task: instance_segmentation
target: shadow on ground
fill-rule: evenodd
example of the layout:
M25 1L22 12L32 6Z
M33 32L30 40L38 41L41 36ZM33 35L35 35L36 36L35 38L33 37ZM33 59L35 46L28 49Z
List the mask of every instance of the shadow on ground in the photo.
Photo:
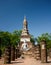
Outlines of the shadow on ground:
M19 62L21 61L16 61L18 62L15 61L10 63L12 64L23 63L25 63L23 61Z

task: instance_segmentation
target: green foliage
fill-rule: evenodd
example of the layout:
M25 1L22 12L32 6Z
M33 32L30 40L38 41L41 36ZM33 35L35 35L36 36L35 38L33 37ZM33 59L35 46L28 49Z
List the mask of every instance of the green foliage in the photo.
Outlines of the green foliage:
M48 49L51 48L51 34L45 33L40 36L38 36L37 41L39 44L41 40L45 39L47 44L47 47Z
M33 44L34 46L35 41L33 35L30 35L30 40Z
M20 40L21 32L23 31L19 30L20 31L17 30L12 33L1 31L0 32L0 48L2 51L3 52L6 46L9 45L17 46L20 42ZM47 43L47 47L48 49L51 48L51 34L45 33L40 36L37 37L39 38L34 38L33 35L30 35L30 41L34 44L36 40L39 44L42 39L45 39Z
M11 45L17 46L20 41L21 30L19 31L15 31L12 33L1 31L0 32L0 48L2 51L3 52L6 46Z
M21 32L23 31L19 30L21 31L14 31L11 36L11 45L17 46L18 44L19 42L20 44L20 40Z
M9 33L10 34L9 32L5 32L1 31L0 34L0 39L1 43L0 43L2 47L9 44L10 42L9 43L10 39Z
M10 45L10 33L8 32L0 31L0 48L2 51L3 52L6 46L9 45Z

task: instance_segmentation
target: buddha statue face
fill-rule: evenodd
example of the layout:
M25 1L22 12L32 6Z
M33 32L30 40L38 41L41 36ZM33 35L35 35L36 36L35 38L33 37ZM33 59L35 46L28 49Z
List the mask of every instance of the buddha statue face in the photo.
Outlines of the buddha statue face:
M26 40L24 40L24 43L22 45L22 49L23 51L27 51L28 49L28 43L27 45Z

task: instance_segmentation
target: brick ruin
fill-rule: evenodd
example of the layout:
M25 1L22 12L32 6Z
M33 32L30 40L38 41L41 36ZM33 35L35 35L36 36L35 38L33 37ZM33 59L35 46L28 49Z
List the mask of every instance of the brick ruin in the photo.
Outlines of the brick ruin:
M23 24L23 28L20 40L19 47L9 46L8 45L5 49L4 62L5 63L7 64L8 62L8 64L12 62L10 61L15 61L15 59L22 57L22 58L27 56L30 57L34 57L34 59L41 61L43 63L47 63L47 48L46 41L45 40L41 40L41 42L40 43L36 45L32 43L31 43L30 39L30 35L28 29L28 24L26 18L24 18ZM50 54L49 56L51 57L51 49L48 51L50 51L49 55ZM1 59L1 54L0 57Z

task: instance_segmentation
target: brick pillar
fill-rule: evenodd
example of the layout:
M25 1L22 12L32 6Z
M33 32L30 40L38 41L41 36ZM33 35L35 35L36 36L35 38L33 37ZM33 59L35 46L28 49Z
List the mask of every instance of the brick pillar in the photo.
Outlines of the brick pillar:
M17 57L18 59L21 55L19 47L17 47Z
M17 60L17 47L15 50L15 57Z
M5 49L4 61L5 64L10 64L11 62L11 47L9 46L8 45Z
M34 51L34 57L36 60L36 54L35 56L36 52L36 46L35 44Z
M13 45L11 48L11 60L14 61L15 61L15 47Z
M49 48L49 58L51 58L51 48Z
M32 51L32 57L34 57L35 53L34 55L35 48L33 44Z
M2 52L0 48L0 60L1 58Z
M40 49L40 45L38 45L37 44L35 53L36 57L36 60L40 60L41 58Z
M0 37L0 58L1 60L2 52L1 48L2 46L2 39Z
M36 60L36 46L35 44L34 51L34 57Z
M47 53L46 42L45 40L41 40L41 44L40 42L41 46L41 61L42 63L46 63L47 61Z

